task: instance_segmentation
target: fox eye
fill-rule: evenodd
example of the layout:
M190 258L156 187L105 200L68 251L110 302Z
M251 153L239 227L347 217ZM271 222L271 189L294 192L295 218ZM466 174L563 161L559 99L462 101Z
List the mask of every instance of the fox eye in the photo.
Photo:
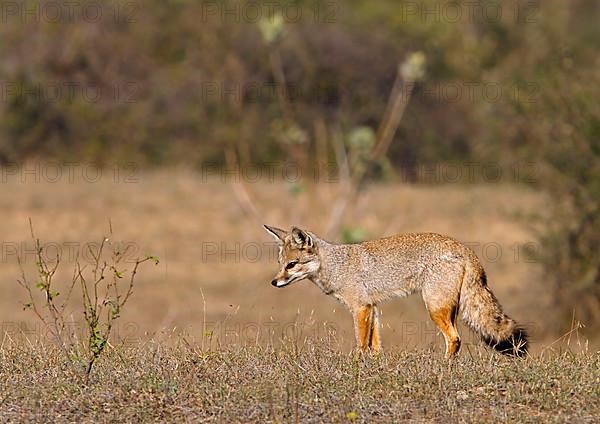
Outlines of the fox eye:
M298 262L299 261L292 261L288 263L285 268L286 270L289 269L293 268Z

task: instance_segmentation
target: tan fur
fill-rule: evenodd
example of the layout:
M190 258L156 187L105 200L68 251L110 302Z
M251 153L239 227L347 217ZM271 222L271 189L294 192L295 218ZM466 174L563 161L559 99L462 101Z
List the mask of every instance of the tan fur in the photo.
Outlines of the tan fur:
M381 345L380 343L378 319L376 306L372 305L367 305L359 308L354 315L355 325L355 329L358 347L363 351L368 351L379 352Z
M430 315L432 320L438 327L441 330L446 342L446 357L450 358L456 354L459 351L461 343L458 332L455 326L456 310L456 306L452 307L444 307L435 311L430 311Z
M407 296L420 291L432 319L442 332L446 341L446 355L450 357L456 354L460 347L460 339L456 327L456 318L459 312L467 324L482 337L487 344L504 354L521 356L526 353L527 341L525 333L513 320L504 314L500 305L488 287L484 270L474 252L463 244L449 237L433 233L412 233L399 235L352 245L334 244L321 239L313 233L294 227L290 232L265 226L267 230L280 244L279 262L282 268L271 283L277 287L283 287L303 279L309 279L325 293L333 296L349 308L354 317L357 343L361 349L380 350L380 343L377 305L391 298Z

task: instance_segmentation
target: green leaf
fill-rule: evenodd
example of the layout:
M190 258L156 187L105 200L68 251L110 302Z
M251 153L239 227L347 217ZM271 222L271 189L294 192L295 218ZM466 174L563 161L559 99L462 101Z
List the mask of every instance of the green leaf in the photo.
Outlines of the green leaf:
M426 57L424 53L420 51L410 54L406 60L402 63L401 68L401 72L403 77L405 81L415 81L419 80L423 78L425 74Z
M279 38L283 30L284 26L284 20L282 14L277 14L279 15L268 16L263 19L258 23L259 29L265 41L270 44Z
M349 244L353 244L358 243L365 241L368 237L367 231L365 229L358 227L347 228L343 229L342 234L342 239L343 243Z
M360 126L352 129L348 136L348 144L351 149L367 150L371 149L374 144L376 139L376 135L374 131L371 127L365 126Z
M156 264L154 265L158 265L159 263L159 258L155 256L151 255L146 255L146 259L153 261Z
M305 186L301 183L295 182L293 183L292 183L289 189L290 193L295 196L296 196L306 191Z

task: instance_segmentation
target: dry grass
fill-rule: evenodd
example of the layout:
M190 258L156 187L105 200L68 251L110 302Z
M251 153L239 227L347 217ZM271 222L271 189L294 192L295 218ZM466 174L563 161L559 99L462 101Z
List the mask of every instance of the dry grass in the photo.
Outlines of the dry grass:
M338 351L314 340L298 345L288 340L276 348L234 347L217 351L195 349L179 338L180 343L150 342L139 347L113 350L98 363L88 384L83 384L63 362L59 352L38 346L25 348L6 343L0 353L0 421L67 422L111 422L168 421L269 422L377 422L422 421L449 422L594 422L600 413L600 354L554 354L517 361L506 359L488 351L475 349L451 363L444 360L441 351L422 350L390 351L379 357L362 357Z
M135 242L140 256L149 253L158 256L161 262L158 268L142 270L129 305L121 319L119 332L141 338L165 328L176 327L200 335L204 317L210 323L242 328L249 323L263 326L275 322L282 327L297 320L334 323L346 333L352 333L351 321L347 313L334 299L324 296L310 283L304 282L285 290L274 290L269 283L278 266L266 251L271 240L256 221L243 214L229 185L214 179L204 183L199 175L191 172L162 170L158 172L136 174L136 184L114 183L110 172L97 183L70 182L65 178L57 183L21 182L19 175L3 184L4 195L0 200L4 218L0 223L2 243L16 244L23 253L23 242L31 249L28 218L32 218L38 236L44 241L60 244L95 242L107 233L110 218L115 234L114 242ZM512 247L536 240L528 222L519 216L543 210L543 199L536 193L522 188L494 184L429 187L398 184L370 187L358 201L353 213L347 217L347 224L365 229L371 238L400 232L433 231L449 234L463 241L480 243L474 250L484 261L492 287L509 313L517 319L534 327L536 341L553 340L554 317L548 316L548 292L541 278L541 265L515 259ZM333 184L320 184L316 195L293 195L286 183L265 183L250 184L265 223L282 226L303 225L318 232L323 230L323 222L336 191ZM427 346L434 343L435 332L418 295L383 305L383 338L387 346ZM39 333L30 314L20 308L25 297L15 282L19 272L14 254L7 254L0 265L0 319L4 331ZM503 255L496 261L486 261L481 248L486 243L498 243ZM250 243L265 245L257 262L249 261L241 250ZM74 260L66 257L58 275L69 281ZM217 243L220 252L202 260L205 243ZM28 254L26 264L33 268L33 256ZM221 257L225 249L238 252ZM345 347L352 347L351 336ZM77 313L72 320L81 320Z

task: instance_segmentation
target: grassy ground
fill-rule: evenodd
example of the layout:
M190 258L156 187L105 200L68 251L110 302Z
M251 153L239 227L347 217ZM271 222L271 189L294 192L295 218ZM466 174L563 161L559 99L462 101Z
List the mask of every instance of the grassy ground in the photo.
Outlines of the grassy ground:
M275 348L250 346L212 351L195 348L182 343L149 343L143 346L113 350L99 362L87 384L64 361L60 353L47 348L19 346L6 342L0 353L0 421L71 422L207 421L228 422L398 422L402 421L457 422L594 422L600 414L600 354L547 353L522 360L510 360L481 348L471 348L451 364L444 360L441 351L427 350L389 351L378 357L362 357L308 341L300 346L288 341Z
M268 284L279 266L263 247L258 261L245 256L244 246L271 243L259 224L264 223L286 227L297 224L322 233L337 188L326 184L298 193L285 183L262 183L249 185L261 222L244 212L229 183L202 180L198 174L180 171L140 173L134 185L105 179L93 184L84 181L49 183L13 179L3 184L0 277L0 421L201 421L240 422L507 421L592 421L599 415L600 357L598 353L559 354L544 348L555 339L563 318L553 315L540 264L527 256L521 247L536 239L531 227L537 218L524 219L544 209L542 196L530 190L510 185L446 185L435 187L391 184L371 186L353 207L344 225L364 230L369 238L411 231L435 231L473 244L487 271L491 286L508 313L531 330L533 356L525 361L509 361L479 347L471 332L462 329L463 352L450 366L442 357L443 340L431 322L418 295L383 304L382 329L385 354L376 358L357 358L349 351L355 342L350 316L339 304L306 281L284 290L275 290ZM134 243L140 256L150 252L161 259L159 267L147 266L138 274L133 294L113 332L113 344L123 343L100 359L86 383L52 347L49 332L23 304L28 298L16 282L19 275L16 252L24 256L24 268L34 282L35 257L32 253L28 217L33 220L38 238L65 249L56 279L61 293L71 279L75 260L68 249L74 242L79 253L86 242L96 242L106 235L109 219L116 234L111 242ZM65 319L77 325L82 322L80 294L74 296ZM205 258L203 245L218 246L218 252ZM500 256L481 248L490 244L501 248ZM82 327L74 327L80 341L86 338ZM291 331L301 343L286 342ZM160 339L166 330L170 335L167 341ZM323 338L329 342L316 344L314 340Z

